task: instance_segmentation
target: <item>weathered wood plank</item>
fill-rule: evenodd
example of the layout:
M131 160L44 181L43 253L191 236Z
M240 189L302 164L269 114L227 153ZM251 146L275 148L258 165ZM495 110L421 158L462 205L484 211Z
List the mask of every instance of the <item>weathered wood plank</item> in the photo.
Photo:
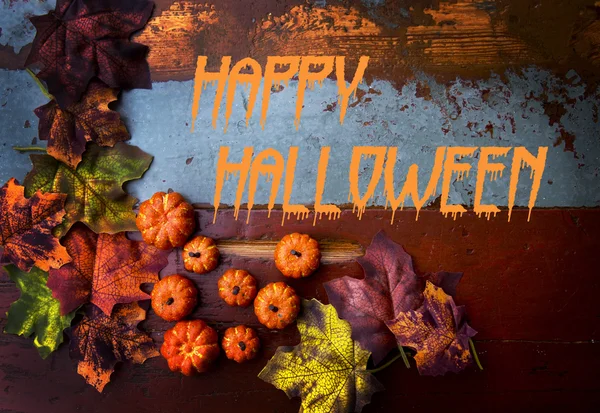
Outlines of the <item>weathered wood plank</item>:
M405 370L400 362L377 375L389 390L377 395L365 411L388 411L393 406L433 409L443 404L450 410L480 411L482 407L492 411L565 407L589 409L597 402L600 380L596 373L600 367L600 347L597 343L600 333L597 300L600 288L595 269L599 244L600 210L535 210L530 223L526 223L527 210L514 210L511 224L507 223L505 213L490 221L468 214L454 221L435 211L422 211L418 222L413 211L397 212L394 224L390 224L391 212L368 209L361 221L347 210L338 221L323 220L313 227L312 218L299 222L293 219L281 227L281 211L253 211L249 225L245 224L245 211L235 222L232 210L221 209L216 223L212 224L213 210L196 210L201 232L218 240L223 253L223 261L215 272L204 275L189 275L200 287L200 304L192 316L205 319L221 333L229 326L244 323L257 328L264 345L259 358L245 365L237 365L222 358L213 372L194 378L184 378L168 371L165 360L157 357L142 366L120 365L103 394L98 394L80 378L65 346L45 361L40 359L30 340L5 334L0 335L0 386L3 390L1 408L10 411L137 411L146 412L197 411L200 407L212 411L233 411L241 406L252 411L294 412L299 408L298 400L288 401L285 395L255 377L278 346L297 344L299 337L294 326L278 332L269 331L259 326L251 308L230 308L217 295L216 281L225 268L244 267L256 276L260 285L283 279L269 258L274 242L284 234L294 231L308 232L321 241L328 255L338 248L346 254L357 254L378 230L383 229L412 255L418 272L445 270L465 272L455 301L466 305L472 324L480 333L476 336L479 353L486 370L482 372L472 369L462 374L435 378L418 377L416 369ZM321 283L340 276L361 277L360 265L329 256L332 263L324 265L315 275L303 280L287 280L304 297L328 300ZM161 320L152 311L142 325L160 346L164 331L172 325ZM4 276L0 281L0 314L4 314L19 292ZM164 273L185 272L178 252L174 252ZM0 329L7 321L2 317Z

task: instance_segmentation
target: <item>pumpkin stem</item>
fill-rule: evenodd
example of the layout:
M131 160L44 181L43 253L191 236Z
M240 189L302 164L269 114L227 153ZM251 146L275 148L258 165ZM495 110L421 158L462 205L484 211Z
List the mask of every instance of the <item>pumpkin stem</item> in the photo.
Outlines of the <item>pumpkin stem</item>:
M297 257L300 257L301 255L302 254L294 249L293 249L289 252L293 255Z
M278 310L278 307L277 307L272 304L270 304L268 308L273 312L278 312L279 308Z
M174 300L172 297L170 298L166 301L166 304L169 305L173 304Z
M241 342L238 342L238 345L241 350L241 351L245 351L246 350L246 346L244 342L243 341L239 341Z
M232 294L234 295L238 295L239 291L240 291L240 287L239 286L235 286L232 290Z
M194 258L198 258L202 255L201 254L200 252L193 253L195 252L189 252L188 256Z

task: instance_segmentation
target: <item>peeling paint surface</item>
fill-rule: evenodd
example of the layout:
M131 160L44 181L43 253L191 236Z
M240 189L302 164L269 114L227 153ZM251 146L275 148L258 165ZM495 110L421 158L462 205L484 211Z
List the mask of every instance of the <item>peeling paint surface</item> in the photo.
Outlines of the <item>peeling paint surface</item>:
M399 193L409 164L419 164L420 191L424 190L433 164L435 149L440 146L525 146L535 154L538 146L549 146L549 153L536 207L600 206L600 124L595 118L600 101L600 89L594 94L586 93L586 86L575 72L569 72L565 78L559 78L546 71L533 67L518 73L511 72L476 82L458 79L445 85L423 74L398 90L389 82L377 80L368 85L363 84L355 102L350 103L344 125L340 125L336 101L337 87L334 81L326 80L322 87L307 92L299 131L293 127L297 82L272 93L266 127L261 131L257 109L247 128L245 124L244 88L238 87L228 130L224 135L224 106L215 131L210 124L215 88L210 86L203 93L195 133L190 132L193 85L192 81L155 83L152 90L138 90L124 93L118 106L133 137L130 142L155 156L153 164L142 180L131 184L128 188L140 199L149 198L155 191L177 190L195 203L213 203L217 157L221 146L230 146L230 162L240 162L244 146L254 146L254 153L270 147L279 150L286 159L289 146L299 146L299 156L292 197L292 203L313 204L315 197L316 169L321 147L332 146L325 190L324 203L347 204L349 188L348 174L353 146L395 146L399 148L395 174L396 186ZM5 181L12 176L22 179L30 167L28 156L7 149L14 145L30 145L37 136L37 120L32 111L46 100L25 72L2 70L0 74L0 121L5 131L0 137L0 180ZM476 160L465 160L473 164L473 171L467 179L453 182L449 202L472 205L475 182ZM501 179L485 183L483 202L506 206L509 175L507 170ZM530 186L529 172L522 171L516 205L527 206ZM234 203L237 179L233 178L224 185L222 203ZM255 204L267 204L270 184L261 176ZM363 192L370 177L372 159L362 159L360 182ZM385 205L382 179L369 205ZM276 202L282 203L282 188ZM503 162L510 166L510 157Z
M13 48L15 53L19 53L22 48L33 41L35 34L35 30L28 18L32 16L42 15L47 13L55 8L56 0L2 0L0 7L0 45L9 46Z

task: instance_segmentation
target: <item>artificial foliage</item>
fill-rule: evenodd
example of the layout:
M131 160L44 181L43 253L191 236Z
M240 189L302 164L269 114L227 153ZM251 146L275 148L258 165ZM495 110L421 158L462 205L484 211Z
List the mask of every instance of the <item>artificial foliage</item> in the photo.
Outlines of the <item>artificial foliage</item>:
M372 396L375 392L383 390L383 386L367 368L370 352L362 348L360 344L351 338L352 329L349 323L339 318L334 307L330 305L325 305L314 299L309 301L303 300L302 304L303 310L297 324L301 339L301 343L292 348L280 347L258 376L263 380L282 390L290 397L302 397L301 411L314 412L360 412L364 406L370 402Z
M39 119L39 138L48 142L47 149L48 154L72 168L76 168L85 152L87 142L92 141L99 145L112 147L118 142L129 140L130 136L120 117L119 113L109 108L109 104L117 100L118 90L109 88L99 81L93 81L81 100L70 105L66 109L62 109L54 99L33 111Z
M29 198L25 198L25 189L12 177L0 190L0 244L3 248L3 260L11 262L23 271L29 271L34 265L45 271L51 268L58 268L71 260L67 251L52 233L53 228L60 224L65 214L64 206L66 195L58 193L45 193L33 190Z
M58 269L51 270L47 285L61 304L61 312L65 314L86 303L93 303L109 317L115 304L124 304L149 299L149 295L140 289L141 284L158 282L158 273L168 264L168 254L142 242L129 240L124 233L112 234L97 234L81 224L76 224L63 239L63 243L73 258L72 262Z
M80 100L92 80L96 77L112 88L150 88L151 84L148 64L146 60L148 47L129 41L130 35L144 27L150 17L155 3L145 0L124 1L120 0L58 0L54 11L42 16L35 16L30 19L37 31L32 48L27 60L26 65L37 64L42 66L42 70L38 73L38 77L46 82L49 92L56 97L57 102L64 108Z
M27 337L34 336L33 342L41 357L45 358L58 348L63 341L63 331L70 326L75 314L75 310L63 315L60 310L60 302L52 296L52 292L46 285L48 277L47 273L37 268L33 268L28 274L13 266L4 267L11 280L15 282L21 293L20 298L11 305L7 313L7 321L3 332Z
M325 287L329 300L337 310L340 316L352 325L352 337L366 349L372 352L375 363L379 363L390 351L398 346L396 339L385 323L393 319L400 313L418 308L422 304L424 284L428 279L441 286L450 294L454 292L462 274L442 272L420 276L414 271L411 257L400 245L394 242L383 232L379 232L373 239L364 256L357 259L364 271L365 276L361 280L345 276L326 283Z
M146 359L159 356L151 337L137 329L137 325L146 318L146 311L135 302L117 305L111 315L107 315L99 308L93 305L87 306L83 319L68 331L70 338L70 356L77 361L77 371L87 382L101 392L108 382L116 364L126 360L131 360L135 363L142 364Z
M83 222L96 233L113 233L136 230L135 222L136 218L133 207L137 200L125 192L122 187L125 182L140 178L149 167L152 161L152 157L137 147L119 143L112 147L103 147L90 143L76 169L55 159L51 156L34 154L30 156L34 167L24 180L27 197L37 191L62 193L67 195L65 206L66 214L62 223L54 232L57 236L63 237L75 222Z

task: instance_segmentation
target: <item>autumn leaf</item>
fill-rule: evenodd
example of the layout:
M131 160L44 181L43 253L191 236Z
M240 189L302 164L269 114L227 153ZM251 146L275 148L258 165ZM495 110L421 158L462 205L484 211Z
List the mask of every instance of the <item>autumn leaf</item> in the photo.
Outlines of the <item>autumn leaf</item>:
M460 372L473 361L469 347L469 339L478 333L466 323L464 306L456 306L452 297L428 280L424 293L423 305L418 309L400 313L395 319L386 323L396 337L400 345L410 347L417 351L414 357L420 374L433 376L442 375L448 372Z
M330 302L337 310L341 318L347 320L352 326L352 338L356 340L366 349L373 353L373 361L377 364L393 349L397 347L396 341L384 322L394 319L396 314L420 307L423 298L422 293L427 278L443 287L448 293L453 293L462 274L442 272L421 277L415 273L411 258L402 247L394 242L381 230L373 239L364 256L357 260L364 270L365 276L362 280L346 276L329 282L324 285Z
M4 246L3 259L10 261L23 271L28 271L34 265L47 272L49 268L57 268L72 260L66 250L52 234L52 229L60 223L65 213L64 207L66 195L58 193L42 193L37 190L32 190L27 200L24 195L24 187L19 185L13 177L0 190L0 246Z
M117 100L117 90L109 88L98 81L92 81L82 100L69 106L63 111L54 99L34 111L39 120L39 139L48 141L47 151L49 155L75 169L81 160L88 141L93 141L102 146L113 146L118 142L128 140L130 137L125 126L121 120L119 113L109 109L108 105L112 102Z
M46 192L58 192L68 194L65 205L66 215L64 221L55 231L56 236L62 237L75 222L81 221L97 233L112 233L137 230L135 223L136 216L132 209L137 200L123 191L122 186L126 181L140 178L150 165L153 157L134 146L118 143L112 148L100 147L94 144L89 144L81 162L76 169L60 162L48 155L30 155L34 167L25 180L26 193L31 194L38 190Z
M61 107L66 108L79 100L92 78L97 77L110 87L127 89L151 87L149 68L146 59L148 48L143 45L129 41L130 35L145 26L152 12L154 6L153 2L142 0L57 0L56 9L48 14L30 18L37 31L32 50L25 64L42 63L43 69L38 73L38 77L46 81L50 93L54 95Z
M23 272L12 266L6 266L5 270L21 291L21 295L19 299L10 305L7 315L7 323L4 330L5 333L20 335L26 337L34 335L34 344L42 358L46 358L51 353L56 350L63 341L63 330L69 327L76 312L71 312L65 315L60 315L60 303L52 295L50 290L46 285L48 274L34 267L29 273Z
M315 299L309 301L303 300L302 315L298 318L297 323L301 338L300 344L292 348L281 346L257 377L284 391L290 397L302 397L302 411L319 412L358 412L369 403L373 393L384 389L373 375L366 370L367 364L370 354L351 338L351 328L349 323L339 319L335 308L330 305L324 305Z
M136 327L146 316L146 311L135 302L116 306L111 316L107 316L103 311L92 305L87 308L84 318L75 326L68 330L70 338L70 356L78 361L78 372L87 382L101 392L108 382L116 364L121 361L130 360L141 365L146 359L159 356L151 338Z
M50 271L48 286L52 291L54 297L60 301L63 315L88 302L93 303L109 316L116 304L150 299L149 295L140 290L141 283L158 283L160 270L168 264L168 252L160 250L143 242L128 240L124 233L112 234L96 234L80 223L72 228L62 241L73 258L72 262L58 269Z

